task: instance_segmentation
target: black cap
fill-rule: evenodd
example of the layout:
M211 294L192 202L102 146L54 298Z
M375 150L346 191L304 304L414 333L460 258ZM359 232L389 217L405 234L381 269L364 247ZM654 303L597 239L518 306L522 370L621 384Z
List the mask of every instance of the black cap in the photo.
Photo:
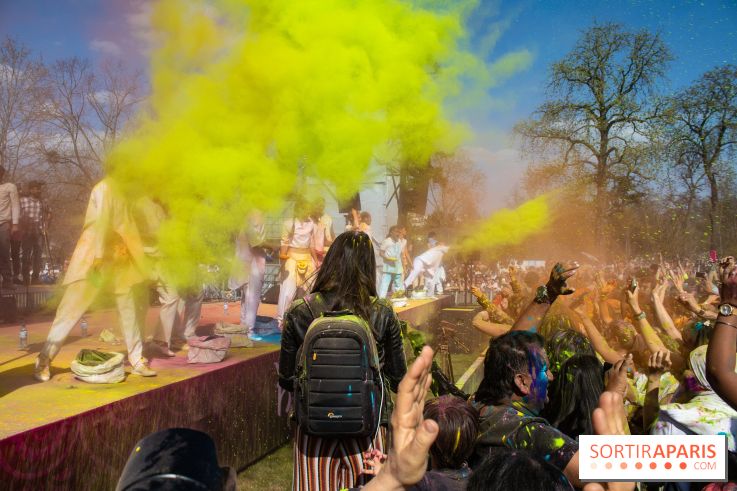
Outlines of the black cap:
M137 491L150 490L171 491L222 490L224 481L224 470L219 466L214 442L210 436L200 431L182 428L173 428L151 434L138 442L130 455L116 487L116 491Z

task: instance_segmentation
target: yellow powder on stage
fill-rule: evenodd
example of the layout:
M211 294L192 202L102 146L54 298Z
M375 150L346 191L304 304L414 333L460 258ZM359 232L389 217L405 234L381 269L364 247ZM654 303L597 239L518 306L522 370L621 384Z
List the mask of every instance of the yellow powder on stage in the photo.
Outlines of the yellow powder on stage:
M450 120L443 103L459 95L470 80L485 81L483 63L467 51L463 20L476 2L369 0L160 0L153 7L152 23L157 43L151 54L151 95L149 105L139 116L133 130L112 149L108 160L111 174L125 186L128 196L153 195L167 208L170 218L159 234L166 268L175 274L178 284L198 284L198 264L218 264L232 252L232 236L243 227L246 215L255 208L269 212L279 210L292 195L326 194L324 189L306 189L306 179L322 181L340 197L351 196L365 181L372 161L425 164L434 152L452 152L469 132L467 128Z

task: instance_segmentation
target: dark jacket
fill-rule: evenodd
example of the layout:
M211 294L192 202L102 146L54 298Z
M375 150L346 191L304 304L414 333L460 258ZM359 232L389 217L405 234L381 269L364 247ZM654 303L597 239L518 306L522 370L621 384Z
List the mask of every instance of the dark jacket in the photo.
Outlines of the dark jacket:
M369 323L371 327L377 344L379 359L382 375L392 391L396 392L400 381L407 371L399 321L391 306L386 300L374 299ZM280 387L293 392L297 352L303 343L306 332L314 317L303 299L299 299L292 304L284 317L278 375ZM326 305L334 305L335 301L329 293L322 296Z

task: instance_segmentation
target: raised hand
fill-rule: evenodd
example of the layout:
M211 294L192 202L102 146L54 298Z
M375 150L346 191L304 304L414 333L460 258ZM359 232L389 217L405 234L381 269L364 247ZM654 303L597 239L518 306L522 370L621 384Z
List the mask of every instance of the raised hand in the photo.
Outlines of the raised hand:
M549 297L553 300L560 295L571 295L575 290L567 286L567 280L575 275L576 271L579 267L579 263L573 262L571 263L556 263L551 272L549 280L546 286Z
M669 351L658 351L650 355L648 362L648 376L652 378L658 378L670 370L672 365Z
M632 354L628 354L616 363L614 365L608 372L609 376L606 390L619 394L624 398L626 395L628 387L628 375L633 372L633 359Z
M366 491L383 490L400 490L420 481L426 472L429 450L438 435L439 429L437 423L432 420L423 420L423 410L426 396L432 380L430 373L434 351L429 347L425 346L400 383L397 394L395 408L391 418L393 437L392 445L385 463L378 475L363 488Z
M593 411L592 421L596 435L624 435L628 433L625 430L626 415L624 408L623 399L621 395L610 391L604 391L599 400L599 406ZM584 491L631 491L635 489L635 482L609 482L607 483L589 483L584 486Z
M728 303L734 306L737 306L737 265L733 256L728 256L722 259L719 269L720 291L720 303Z

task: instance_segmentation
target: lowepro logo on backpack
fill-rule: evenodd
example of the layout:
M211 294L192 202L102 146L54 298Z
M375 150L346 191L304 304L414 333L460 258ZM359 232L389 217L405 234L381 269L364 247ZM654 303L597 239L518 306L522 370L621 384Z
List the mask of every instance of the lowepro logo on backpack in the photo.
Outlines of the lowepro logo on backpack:
M348 436L357 437L374 435L378 428L384 403L384 389L379 368L378 353L372 331L367 322L348 311L332 312L326 311L319 294L303 298L313 315L313 320L306 333L304 341L297 355L297 380L295 386L295 400L297 421L304 432L314 436L333 437Z

